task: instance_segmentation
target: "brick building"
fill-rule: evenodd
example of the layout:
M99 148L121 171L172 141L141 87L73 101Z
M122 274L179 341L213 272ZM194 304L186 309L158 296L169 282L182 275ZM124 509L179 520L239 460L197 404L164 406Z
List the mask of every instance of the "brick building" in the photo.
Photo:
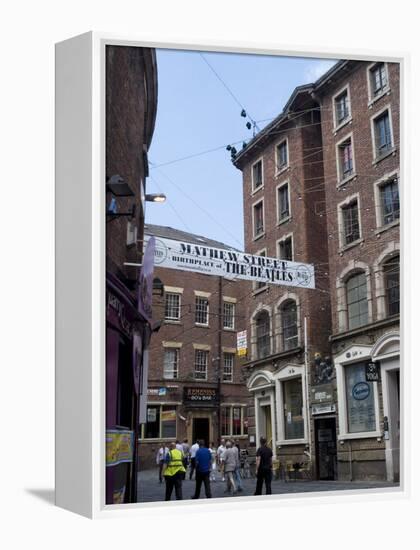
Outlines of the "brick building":
M310 462L312 474L321 479L399 479L399 64L340 61L315 83L296 88L281 114L250 141L233 162L243 172L245 247L247 252L314 264L316 289L289 289L272 285L254 287L246 302L247 328L251 337L247 384L252 396L249 418L250 437L264 435L271 441L277 458L286 470L295 462ZM366 367L370 362L380 366L381 382L367 382Z
M125 266L126 262L141 262L142 248L138 248L138 243L143 240L144 212L144 197L148 172L147 152L150 146L155 123L157 104L157 75L155 53L154 49L122 46L106 46L106 284L106 426L108 447L116 443L119 437L130 437L134 441L138 425L139 396L136 386L136 371L142 367L142 356L133 354L133 340L135 335L140 336L145 329L145 321L138 312L136 293L137 268ZM107 459L106 476L106 503L136 502L136 452L132 453L131 462L115 459Z
M162 294L155 293L153 300L153 313L156 320L164 320L160 330L152 339L149 363L147 421L142 427L139 446L140 463L142 468L154 467L157 450L163 441L188 439L189 443L199 438L216 444L222 436L233 437L243 446L247 446L247 410L248 394L242 372L241 359L236 356L236 333L245 327L245 314L241 298L246 292L247 284L242 281L225 279L221 277L155 266L154 276L163 283ZM232 248L220 242L167 227L145 224L145 236L155 236L158 245L159 238L163 238L227 250Z

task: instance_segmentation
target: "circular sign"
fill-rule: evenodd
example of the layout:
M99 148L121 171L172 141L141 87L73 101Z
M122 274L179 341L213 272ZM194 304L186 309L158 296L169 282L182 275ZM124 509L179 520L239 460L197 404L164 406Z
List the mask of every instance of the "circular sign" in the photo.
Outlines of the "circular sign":
M166 260L168 253L168 249L166 245L160 240L156 239L155 243L154 264L156 265L161 264Z
M363 400L369 397L370 393L370 387L368 383L364 382L359 382L353 386L352 393L352 395L355 400Z

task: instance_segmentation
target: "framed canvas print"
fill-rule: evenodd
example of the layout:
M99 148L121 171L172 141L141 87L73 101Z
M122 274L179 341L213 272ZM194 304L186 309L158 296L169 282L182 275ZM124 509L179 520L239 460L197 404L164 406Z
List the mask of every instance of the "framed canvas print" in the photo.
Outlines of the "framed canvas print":
M402 192L400 98L404 58L378 55L330 55L226 45L157 44L89 32L56 45L56 191L57 279L56 504L93 518L115 511L160 503L164 507L247 502L267 494L273 502L295 494L401 493L404 489L404 381L400 343L400 197Z

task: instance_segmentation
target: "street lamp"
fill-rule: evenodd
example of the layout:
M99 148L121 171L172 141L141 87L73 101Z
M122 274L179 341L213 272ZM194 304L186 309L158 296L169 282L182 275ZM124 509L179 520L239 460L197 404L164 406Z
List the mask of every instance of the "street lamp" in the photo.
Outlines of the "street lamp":
M162 193L158 193L160 194L146 194L145 196L145 200L149 202L159 202L161 203L166 201L166 195Z

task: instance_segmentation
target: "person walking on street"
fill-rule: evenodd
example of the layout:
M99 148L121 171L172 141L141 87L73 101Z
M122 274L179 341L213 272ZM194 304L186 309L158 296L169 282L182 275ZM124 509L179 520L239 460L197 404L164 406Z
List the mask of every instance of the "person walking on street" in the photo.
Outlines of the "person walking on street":
M225 493L236 494L236 486L234 478L234 472L236 467L237 461L236 451L232 447L232 443L229 441L227 441L225 450L221 457L222 461L223 461L222 465L224 477L226 480L226 488Z
M211 466L210 477L210 481L216 481L216 454L217 452L213 442L212 442L209 449L211 453Z
M182 453L184 452L183 447L183 446L178 439L177 441L176 439L176 448L182 452Z
M199 449L199 445L197 441L191 446L190 451L190 470L189 479L191 480L195 469L196 467L196 458L195 460L197 450Z
M234 477L237 489L238 492L242 492L243 490L241 474L241 468L239 450L239 446L236 442L232 447L232 451L234 452L236 461L234 473Z
M223 455L226 448L225 445L225 439L221 439L221 441L216 453L216 459L218 468L222 475L222 482L224 482L225 481L223 473L223 462L222 455Z
M162 474L163 468L165 462L165 458L169 450L166 443L163 443L161 447L159 449L156 456L156 462L158 466L159 478L159 482L161 483L163 482L163 478Z
M257 451L256 460L256 464L257 480L256 487L254 495L262 495L262 490L263 484L265 481L266 495L272 494L271 488L272 470L272 461L273 453L271 448L267 446L265 438L261 437L260 440L260 446Z
M165 501L171 500L171 496L174 488L175 488L176 500L183 500L182 489L183 474L186 472L183 463L183 453L176 448L176 442L171 442L170 449L165 458L165 468L163 472L166 484Z
M206 498L211 498L211 494L209 476L210 475L212 459L211 452L205 445L204 440L199 440L199 448L196 453L195 457L196 475L196 483L195 494L191 498L196 499L200 498L201 486L204 481L205 490Z

